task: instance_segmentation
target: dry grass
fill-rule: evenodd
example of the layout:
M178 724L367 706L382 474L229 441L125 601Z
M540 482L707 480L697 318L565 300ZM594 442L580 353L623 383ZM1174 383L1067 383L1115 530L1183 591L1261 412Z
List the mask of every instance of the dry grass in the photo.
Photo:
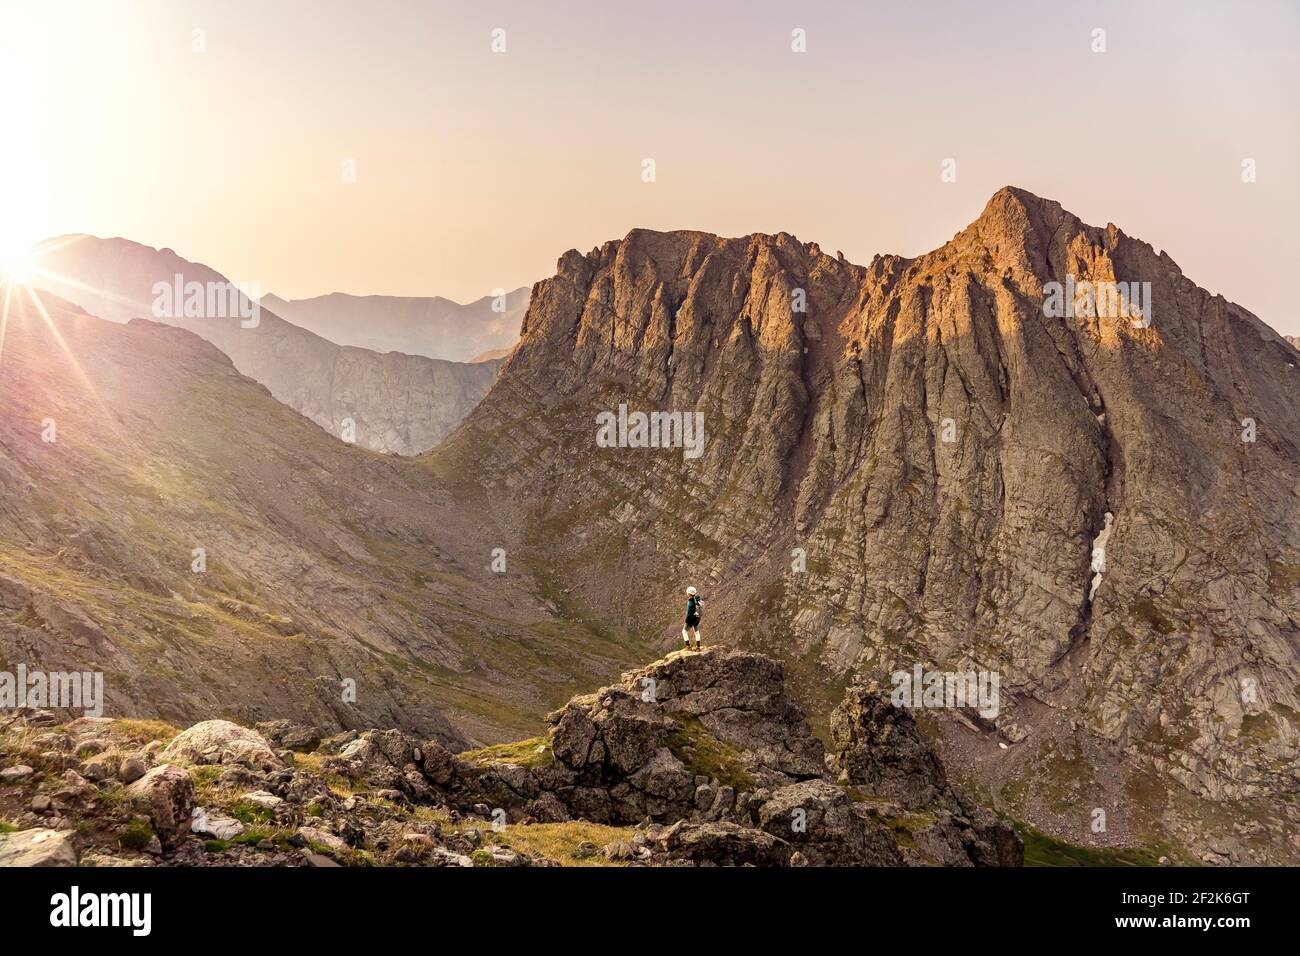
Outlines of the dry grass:
M589 857L578 859L573 855L581 843L590 842L598 848L615 841L629 841L634 833L633 828L607 826L581 821L572 821L562 823L511 825L500 831L484 830L485 841L533 856L539 856L554 860L565 866L592 867L626 866L625 863L609 860L598 852Z

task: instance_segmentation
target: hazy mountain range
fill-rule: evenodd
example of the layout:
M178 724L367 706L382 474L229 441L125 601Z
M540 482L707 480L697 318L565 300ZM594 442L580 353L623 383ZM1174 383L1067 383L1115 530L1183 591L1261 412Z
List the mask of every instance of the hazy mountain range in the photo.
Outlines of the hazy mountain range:
M273 396L337 436L346 436L369 450L410 455L429 450L450 431L488 390L500 362L460 363L400 352L381 352L339 344L290 322L263 306L254 328L237 315L184 317L179 307L164 315L154 316L155 282L172 286L179 275L185 282L229 286L229 279L204 264L187 261L168 249L159 250L124 239L70 236L50 240L37 249L41 270L33 283L83 308L91 314L118 322L149 316L194 332L220 348L240 371L266 386Z
M520 324L526 311L530 290L524 286L497 297L487 296L465 305L440 297L359 296L337 293L307 299L285 300L272 294L262 297L262 305L283 318L336 343L381 352L395 351L460 362L477 361L484 352L505 353L518 341Z

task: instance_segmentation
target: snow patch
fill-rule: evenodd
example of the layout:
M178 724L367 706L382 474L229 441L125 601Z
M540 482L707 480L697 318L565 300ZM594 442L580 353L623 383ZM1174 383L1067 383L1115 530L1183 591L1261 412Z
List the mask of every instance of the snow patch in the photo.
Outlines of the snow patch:
M1103 527L1094 540L1092 549L1091 570L1094 574L1088 596L1089 602L1093 599L1106 570L1106 546L1110 535L1113 529L1113 513L1105 512Z

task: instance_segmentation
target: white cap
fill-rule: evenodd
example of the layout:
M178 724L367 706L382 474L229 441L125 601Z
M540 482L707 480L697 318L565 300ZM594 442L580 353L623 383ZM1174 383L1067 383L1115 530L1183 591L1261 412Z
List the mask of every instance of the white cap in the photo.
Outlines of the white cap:
M688 595L694 595L697 593L697 589L693 586L688 586L687 591Z

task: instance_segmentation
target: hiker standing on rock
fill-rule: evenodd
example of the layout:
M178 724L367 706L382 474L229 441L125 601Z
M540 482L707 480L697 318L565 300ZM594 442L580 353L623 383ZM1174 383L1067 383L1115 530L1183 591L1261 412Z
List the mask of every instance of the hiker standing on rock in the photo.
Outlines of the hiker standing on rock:
M700 634L700 620L703 598L697 594L697 589L691 585L687 590L688 599L687 603L685 623L682 631L682 635L686 648L690 650L692 637L696 645L694 649L698 651L702 649L702 640Z

